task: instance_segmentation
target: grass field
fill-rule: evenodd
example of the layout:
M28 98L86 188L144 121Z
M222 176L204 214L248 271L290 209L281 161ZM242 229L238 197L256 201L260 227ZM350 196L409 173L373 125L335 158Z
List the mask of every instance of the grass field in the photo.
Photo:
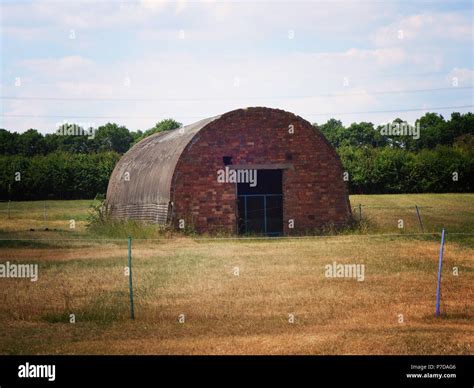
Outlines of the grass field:
M128 278L124 272L127 262L127 243L125 239L107 240L107 234L96 240L83 240L97 237L86 229L89 201L48 201L46 216L43 202L11 203L8 219L7 203L0 205L0 263L8 262L39 263L39 280L33 283L27 279L0 279L0 354L474 354L474 194L441 194L436 195L389 195L351 196L351 204L357 217L360 202L364 221L363 230L344 231L341 235L296 239L226 240L204 239L177 235L165 236L152 228L120 231L120 236L153 237L157 240L133 239L133 271L136 320L129 320ZM447 231L443 269L442 317L434 318L439 244L439 235L411 236L421 230L414 205L419 205L425 232L439 232L443 226ZM348 278L329 278L325 276L325 266L334 262L341 264L365 264L365 281ZM75 219L76 229L69 229L71 219ZM399 219L404 220L404 229L397 228ZM70 313L75 315L75 323L70 323ZM41 239L34 241L19 241L15 239Z

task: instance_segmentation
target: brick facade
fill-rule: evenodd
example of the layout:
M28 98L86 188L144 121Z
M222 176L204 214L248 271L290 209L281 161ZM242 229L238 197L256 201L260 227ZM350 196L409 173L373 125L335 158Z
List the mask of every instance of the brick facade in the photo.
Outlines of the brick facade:
M217 170L224 168L223 156L232 156L232 164L250 168L272 165L283 165L283 226L285 235L306 233L328 224L341 225L347 222L350 215L350 208L340 160L334 150L323 136L308 122L299 117L285 111L265 108L248 108L233 111L223 115L200 130L182 152L173 174L170 197L173 209L172 222L177 226L180 219L193 226L198 232L215 231L237 232L237 216L236 185L232 183L219 183L217 179ZM294 229L289 228L289 219L294 220Z

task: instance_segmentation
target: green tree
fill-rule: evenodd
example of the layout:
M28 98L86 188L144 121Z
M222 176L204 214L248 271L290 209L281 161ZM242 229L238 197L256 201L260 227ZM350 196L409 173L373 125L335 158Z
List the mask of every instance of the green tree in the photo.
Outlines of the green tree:
M30 129L23 133L19 135L19 153L30 156L44 153L45 149L44 139L42 134L35 129Z
M420 139L415 143L417 151L424 148L433 148L440 144L442 144L441 140L444 129L446 123L443 117L436 113L427 113L419 119L414 123L420 125Z
M16 154L20 152L19 141L19 137L20 135L16 132L10 132L4 129L0 129L0 154L5 155L9 155Z
M182 127L182 124L173 119L169 118L170 119L165 119L155 124L155 126L147 130L139 137L134 141L137 142L149 136L159 132L171 130L176 129Z
M331 118L326 123L319 126L315 123L312 125L317 128L318 128L330 143L333 147L337 148L341 146L344 138L345 133L345 129L341 121Z
M95 134L95 138L94 140L97 145L97 151L114 151L119 153L123 153L127 151L132 143L133 137L130 132L126 127L118 125L114 123L107 123L107 124L98 128Z
M362 146L382 146L386 144L386 138L376 129L374 127L373 123L367 122L362 122L358 123L352 123L345 131L344 135L344 139L342 139L341 144L345 145Z
M332 118L320 126L318 127L334 148L337 148L343 146L370 146L374 147L388 145L387 137L381 134L380 129L382 128L374 128L373 124L369 122L352 123L348 128L344 127L341 121ZM316 127L318 125L312 124Z

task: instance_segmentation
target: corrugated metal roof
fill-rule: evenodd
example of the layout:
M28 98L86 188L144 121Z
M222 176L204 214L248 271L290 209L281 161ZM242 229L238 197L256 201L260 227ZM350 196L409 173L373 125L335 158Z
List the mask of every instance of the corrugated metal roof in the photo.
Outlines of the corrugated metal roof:
M170 193L171 183L175 168L180 156L186 147L198 132L211 122L222 116L214 116L174 130L162 132L152 135L144 139L131 148L118 162L111 176L107 192L107 203L118 218L134 218L135 206L137 209L145 205L152 206L156 205L156 209L142 214L139 219L157 222L165 218L162 211L163 205L167 206L170 200ZM125 180L128 172L129 181ZM159 213L157 209L162 209Z

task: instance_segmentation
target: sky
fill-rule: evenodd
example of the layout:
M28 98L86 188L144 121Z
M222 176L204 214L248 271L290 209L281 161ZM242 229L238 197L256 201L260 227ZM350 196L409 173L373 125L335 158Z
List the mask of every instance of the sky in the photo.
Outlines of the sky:
M323 123L333 116L346 124L363 121L381 125L399 117L411 123L426 112L437 112L448 118L452 112L474 111L474 94L473 1L467 1L232 1L163 1L159 0L105 1L46 0L42 1L0 0L0 128L21 132L33 127L44 133L53 133L63 122L73 122L86 127L115 122L134 130L146 130L162 119L173 118L182 123L187 124L235 109L253 106L263 106L283 109L299 115L312 123Z

